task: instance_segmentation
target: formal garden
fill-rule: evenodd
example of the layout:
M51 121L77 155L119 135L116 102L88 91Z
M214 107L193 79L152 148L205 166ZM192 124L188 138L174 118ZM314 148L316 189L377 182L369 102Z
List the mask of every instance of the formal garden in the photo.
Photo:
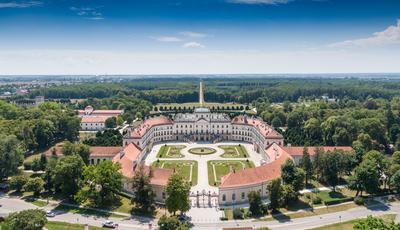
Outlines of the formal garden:
M219 145L218 147L224 150L224 152L221 156L221 157L226 158L245 158L249 157L247 151L243 145L239 144L237 145Z
M187 146L181 145L166 145L166 144L162 146L161 147L157 155L157 158L183 158L184 156L181 152L181 150L185 148Z
M214 186L218 186L220 183L221 177L222 177L226 175L230 172L235 170L236 171L241 170L247 168L251 168L255 167L254 163L252 161L246 160L213 160L207 162L208 172L208 177L209 185Z
M185 179L190 182L191 182L192 187L193 186L197 184L198 172L198 164L196 161L186 160L157 160L151 165L158 168L160 168L174 170Z

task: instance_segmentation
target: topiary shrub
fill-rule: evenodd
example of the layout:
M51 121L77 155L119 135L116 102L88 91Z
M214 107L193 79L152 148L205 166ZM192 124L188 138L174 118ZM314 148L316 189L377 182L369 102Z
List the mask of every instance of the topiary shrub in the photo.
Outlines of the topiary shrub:
M236 219L243 219L243 210L239 208L235 208L233 211L233 218Z
M354 203L358 205L364 205L365 201L363 197L359 196L358 196L354 198Z
M320 197L316 196L317 197L312 198L312 204L315 204L313 205L317 204L321 204L322 203L322 199Z

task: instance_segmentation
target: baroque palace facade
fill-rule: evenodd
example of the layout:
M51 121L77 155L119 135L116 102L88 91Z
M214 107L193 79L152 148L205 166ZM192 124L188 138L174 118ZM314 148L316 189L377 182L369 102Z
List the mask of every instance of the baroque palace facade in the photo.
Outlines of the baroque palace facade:
M259 191L263 198L268 198L267 186L268 182L281 176L281 167L287 159L291 159L298 164L303 152L303 147L284 146L284 138L272 127L259 118L242 115L231 119L227 114L219 113L213 113L204 106L203 84L200 83L199 101L201 106L195 109L193 113L183 113L176 114L171 118L164 116L153 117L145 120L138 126L134 128L129 128L123 139L123 147L120 153L111 158L115 162L121 164L121 170L126 179L123 187L128 193L131 189L130 178L132 178L139 166L144 165L144 160L147 154L151 152L154 144L172 141L194 142L199 141L215 142L224 141L237 141L251 143L255 151L262 155L263 161L262 166L231 172L220 179L221 183L218 188L218 205L228 205L238 203L247 202L247 194L251 191ZM169 170L154 168L151 183L156 194L156 201L163 203L165 199L164 188L172 172ZM332 151L338 149L346 151L352 150L350 146L342 147L322 147L322 151ZM308 147L312 160L318 147ZM146 170L150 170L148 166L144 166Z

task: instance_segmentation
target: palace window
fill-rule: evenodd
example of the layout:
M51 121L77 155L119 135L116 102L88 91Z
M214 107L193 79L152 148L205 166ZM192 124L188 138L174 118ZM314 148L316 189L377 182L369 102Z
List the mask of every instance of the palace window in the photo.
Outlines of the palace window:
M234 192L232 195L232 199L234 202L236 198L236 194Z
M246 193L242 192L241 197L242 200L245 199L245 194Z

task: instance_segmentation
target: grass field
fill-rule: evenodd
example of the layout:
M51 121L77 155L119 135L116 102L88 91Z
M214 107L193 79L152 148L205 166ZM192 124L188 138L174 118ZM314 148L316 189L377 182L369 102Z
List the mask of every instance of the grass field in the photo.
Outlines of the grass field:
M50 221L44 226L49 230L82 230L84 229L84 225L82 224L74 224L63 222L54 221ZM93 226L89 226L89 230L97 230L104 229L106 228L97 227Z
M247 158L248 156L248 154L244 146L242 145L219 145L221 146L217 146L225 151L224 152L221 156L221 157L226 158Z
M209 161L207 162L208 170L208 180L210 185L213 186L217 186L220 184L220 180L222 176L226 175L232 170L236 170L236 171L247 168L252 168L254 167L254 163L250 161L242 160L215 160L213 161Z
M332 224L333 225L328 225L316 228L311 229L314 230L352 230L354 225L359 219L355 219L355 220L348 221L340 223ZM396 216L395 214L386 214L378 217L381 218L387 223L393 222Z
M174 169L188 181L190 181L192 185L193 186L197 184L198 172L198 165L196 161L184 160L176 160L178 161L172 160L162 160L158 161L155 161L152 165L152 166L160 168L169 169L173 170Z
M181 155L181 150L185 148L185 146L183 145L163 145L157 154L157 158L181 158L185 156L182 153Z

